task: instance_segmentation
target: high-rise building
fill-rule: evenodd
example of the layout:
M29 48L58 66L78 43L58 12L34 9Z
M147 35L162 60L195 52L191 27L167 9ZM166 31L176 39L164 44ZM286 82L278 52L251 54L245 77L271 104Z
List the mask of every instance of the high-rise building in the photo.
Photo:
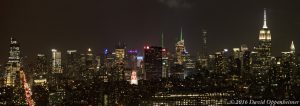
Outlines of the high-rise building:
M90 47L85 55L84 62L85 60L85 68L87 69L83 70L82 74L83 72L83 78L84 76L85 80L92 80L95 76L95 74L98 69L97 67L99 67L99 61L101 60L96 60L101 58L96 58L98 57L94 55L92 50Z
M52 50L52 73L62 73L61 58L61 52L57 51L59 50L53 49Z
M136 74L138 70L137 69L137 57L138 51L136 50L128 50L127 52L125 64L125 78L128 82L129 81L133 78L132 77L133 72L134 70Z
M267 26L267 17L266 8L264 11L264 23L262 28L259 33L259 39L258 44L255 48L254 46L254 50L257 54L251 59L256 61L252 61L252 75L255 75L252 77L256 79L253 80L252 93L257 95L253 95L257 98L262 98L262 93L263 95L266 91L266 87L268 86L269 82L269 72L271 69L271 58L272 60L271 53L271 35L270 31Z
M176 44L176 64L182 65L184 63L185 59L185 54L186 52L184 42L182 29L181 27L180 39Z
M162 47L152 46L145 46L144 49L144 65L146 77L146 80L156 80L162 78Z
M77 80L82 79L82 75L81 77L82 74L80 72L81 69L82 71L83 63L80 58L81 58L79 52L78 54L77 50L67 50L66 58L65 59L65 63L64 72L65 74L68 78Z
M48 59L44 54L38 54L33 67L30 67L33 69L31 69L33 72L33 77L34 85L42 85L42 86L46 85L47 82L48 72L50 72L50 64L51 64Z
M116 72L112 75L116 77L114 78L117 80L125 80L125 60L124 62L125 56L125 51L126 47L124 43L118 43L120 44L116 45L115 52L115 63L114 61L115 65L114 63L116 69L115 70Z
M17 84L19 75L18 75L20 72L21 62L20 49L20 45L16 39L12 37L11 36L10 47L9 56L8 61L6 67L6 78L5 82L6 86L15 86Z
M207 46L207 31L206 30L202 30L202 34L201 39L202 37L201 45L201 49L198 60L200 65L201 65L202 69L203 68L207 67L208 63L208 59Z
M170 68L169 61L168 52L166 48L162 48L162 78L168 78L170 74L170 71L169 66Z
M168 51L167 50L164 46L164 37L163 32L161 36L162 42L161 41L162 51L162 78L168 78L170 74L170 72L169 65L170 67L169 62Z
M291 53L295 53L295 47L293 41L292 42L290 48Z
M264 10L264 23L263 27L260 31L259 36L259 41L257 47L254 48L255 51L258 52L258 61L260 61L261 68L264 70L265 70L270 67L271 50L271 35L270 31L267 26L267 23L266 10Z

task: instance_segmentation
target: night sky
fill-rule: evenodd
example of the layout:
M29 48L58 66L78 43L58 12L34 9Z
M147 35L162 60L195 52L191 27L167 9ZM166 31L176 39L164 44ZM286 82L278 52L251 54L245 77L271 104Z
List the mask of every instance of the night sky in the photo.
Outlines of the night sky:
M272 54L279 55L281 51L288 51L291 41L294 40L296 51L300 50L300 7L296 0L291 1L287 0L274 0L270 1L256 0L237 0L233 1L227 0L0 0L0 61L2 65L8 58L9 42L10 34L14 32L14 36L20 42L23 55L32 58L38 53L50 53L52 48L56 48L64 52L68 49L76 49L84 53L90 46L97 55L105 48L112 49L119 41L127 43L127 49L134 48L141 50L144 45L160 45L160 36L163 31L165 38L165 46L174 52L175 46L175 42L179 39L180 29L182 26L187 49L192 55L196 55L199 50L201 32L202 28L208 30L208 46L210 53L227 48L240 47L241 44L247 44L249 48L253 48L254 44L258 41L258 34L263 24L263 9L267 7L268 13L268 27L270 28L272 36Z

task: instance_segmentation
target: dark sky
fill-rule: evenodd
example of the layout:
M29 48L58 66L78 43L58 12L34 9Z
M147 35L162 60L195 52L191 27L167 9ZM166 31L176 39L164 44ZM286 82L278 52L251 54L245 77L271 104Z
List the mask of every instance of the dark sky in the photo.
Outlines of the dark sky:
M38 53L50 53L51 48L56 48L64 52L67 49L77 49L82 52L90 47L97 53L102 52L104 48L113 48L119 41L127 43L127 48L133 48L142 49L144 44L160 45L160 33L164 31L166 46L174 52L175 41L179 38L180 31L180 27L183 27L185 43L188 51L195 55L199 50L201 30L204 28L208 31L208 47L211 52L227 48L240 47L241 44L247 44L249 48L253 48L254 44L258 41L258 31L262 28L263 20L263 8L267 8L268 12L268 26L271 30L272 36L272 50L273 54L277 55L282 51L287 51L293 39L296 47L296 53L300 44L300 7L296 0L292 1L288 0L274 0L270 1L256 0L0 0L0 62L2 63L7 59L9 47L9 41L10 33L14 33L14 35L21 44L23 55L28 56L31 58Z

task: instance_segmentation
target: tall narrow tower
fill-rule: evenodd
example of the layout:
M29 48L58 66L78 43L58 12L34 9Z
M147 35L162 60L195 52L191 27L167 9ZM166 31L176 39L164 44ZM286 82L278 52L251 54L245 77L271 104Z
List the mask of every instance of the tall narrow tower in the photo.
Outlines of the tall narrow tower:
M202 30L202 37L201 50L200 58L206 58L207 54L207 31L206 30Z
M290 47L291 53L295 53L295 47L293 41L292 42Z
M262 95L266 93L266 89L265 89L268 85L270 81L269 79L269 75L271 68L271 34L269 28L268 30L267 21L267 16L266 9L264 9L264 15L263 26L259 33L259 37L258 46L257 44L254 48L254 50L251 54L252 60L251 69L252 67L252 74L251 72L252 78L256 78L253 81L253 85L250 92L254 92L252 93L256 95L252 95L258 97L256 98L261 98L260 94L261 95Z
M164 34L162 32L161 39L161 45L163 49L164 47Z
M10 44L10 48L8 61L6 67L6 80L5 82L6 86L15 86L17 81L18 81L17 78L18 78L18 74L20 71L21 64L20 51L20 47L19 43L14 39L16 38L11 37Z
M260 31L259 36L259 43L257 47L254 49L259 53L260 57L265 58L270 57L271 55L271 35L270 31L267 26L267 16L266 9L264 9L264 22L263 27Z
M163 32L161 36L162 42L162 46L161 44L162 48L162 51L161 49L162 55L162 78L167 78L169 75L169 67L168 56L168 52L166 48L164 48L164 37Z
M185 47L183 37L183 32L181 27L180 38L180 39L176 44L176 60L177 58L176 63L181 65L182 65L182 64L185 60L184 59Z
M62 73L61 58L61 52L57 51L59 50L54 49L50 50L52 51L52 73Z

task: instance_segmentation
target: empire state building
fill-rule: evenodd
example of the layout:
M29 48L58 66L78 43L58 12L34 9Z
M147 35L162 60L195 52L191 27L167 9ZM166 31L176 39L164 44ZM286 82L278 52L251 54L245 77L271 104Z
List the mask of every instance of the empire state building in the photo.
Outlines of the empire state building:
M270 61L269 61L271 57L271 35L270 31L267 26L267 21L266 12L266 8L264 11L264 21L263 28L260 30L259 35L259 39L257 47L254 48L254 49L258 54L258 60L262 63L259 63L263 66L268 66L270 65Z

